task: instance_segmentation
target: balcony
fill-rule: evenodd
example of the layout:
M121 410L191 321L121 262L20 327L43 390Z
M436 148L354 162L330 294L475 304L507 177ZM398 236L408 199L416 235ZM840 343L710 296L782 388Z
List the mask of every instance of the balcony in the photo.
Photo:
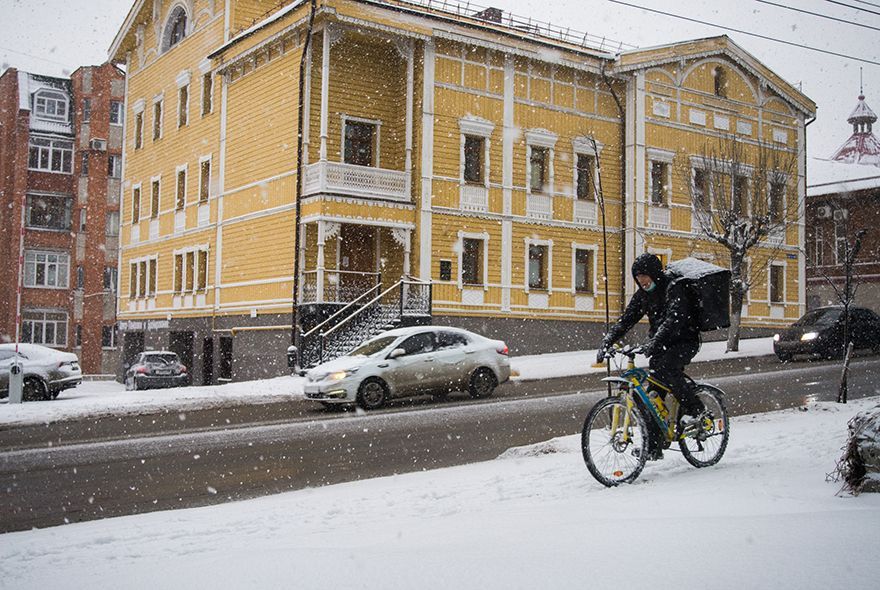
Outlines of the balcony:
M553 213L553 206L552 197L548 195L534 194L527 195L527 216L531 218L540 219L552 219Z
M597 221L597 204L593 201L579 199L574 201L573 216L574 223L585 225L596 225Z
M655 206L649 206L648 215L648 225L650 228L663 229L668 229L670 226L670 208L663 206Z
M460 208L465 211L484 212L488 211L488 189L483 186L466 184L461 186L460 197Z
M408 176L405 172L378 168L326 161L321 161L306 166L303 179L303 196L325 193L370 198L378 198L406 202L411 202Z

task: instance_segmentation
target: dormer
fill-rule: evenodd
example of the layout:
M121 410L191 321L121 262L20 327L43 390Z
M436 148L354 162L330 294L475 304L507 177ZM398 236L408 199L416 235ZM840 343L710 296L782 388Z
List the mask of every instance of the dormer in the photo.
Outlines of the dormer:
M32 100L32 113L39 119L62 123L67 123L69 120L69 98L63 93L59 91L47 89L42 89L33 93Z

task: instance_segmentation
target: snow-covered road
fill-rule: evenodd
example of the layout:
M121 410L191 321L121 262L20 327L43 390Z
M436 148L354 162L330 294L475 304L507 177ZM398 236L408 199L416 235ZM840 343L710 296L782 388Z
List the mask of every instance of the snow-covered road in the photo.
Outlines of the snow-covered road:
M835 496L840 486L825 481L841 451L847 420L859 409L878 404L877 397L844 406L825 402L809 404L806 408L734 418L729 452L717 467L696 471L676 453L648 466L637 484L609 490L592 481L582 462L578 437L567 437L509 451L495 461L299 491L212 507L117 518L0 536L0 588L373 588L390 589L630 587L740 589L874 588L880 575L876 538L880 525L880 496Z

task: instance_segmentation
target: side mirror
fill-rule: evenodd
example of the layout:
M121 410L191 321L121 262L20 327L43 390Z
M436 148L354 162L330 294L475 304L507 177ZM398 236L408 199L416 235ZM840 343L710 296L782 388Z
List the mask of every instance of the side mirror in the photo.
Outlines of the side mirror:
M406 351L402 348L396 348L389 353L388 358L391 359L395 359L406 354Z

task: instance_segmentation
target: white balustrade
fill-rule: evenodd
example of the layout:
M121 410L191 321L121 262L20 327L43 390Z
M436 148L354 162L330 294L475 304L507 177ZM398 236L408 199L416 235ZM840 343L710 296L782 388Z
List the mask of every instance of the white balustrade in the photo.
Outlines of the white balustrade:
M460 205L461 209L467 211L486 212L488 209L488 189L483 186L466 184L461 186L460 197Z
M149 223L149 240L156 240L159 236L159 219L151 219Z
M711 212L694 209L692 212L692 232L700 234L704 232L703 227L711 228Z
M671 217L669 207L650 206L648 214L648 226L653 228L668 229L670 226Z
M175 211L174 222L174 232L183 232L186 228L186 215L184 210Z
M306 166L303 179L303 195L309 195L319 193L331 193L372 198L381 198L410 202L408 178L406 172L371 167L323 161Z
M540 219L552 219L553 214L552 197L548 195L533 194L529 194L527 202L527 216L530 217Z
M573 222L578 224L591 225L595 225L597 222L597 206L594 201L584 200L574 200Z
M197 212L197 223L199 227L207 226L210 222L210 208L207 203L199 204Z

